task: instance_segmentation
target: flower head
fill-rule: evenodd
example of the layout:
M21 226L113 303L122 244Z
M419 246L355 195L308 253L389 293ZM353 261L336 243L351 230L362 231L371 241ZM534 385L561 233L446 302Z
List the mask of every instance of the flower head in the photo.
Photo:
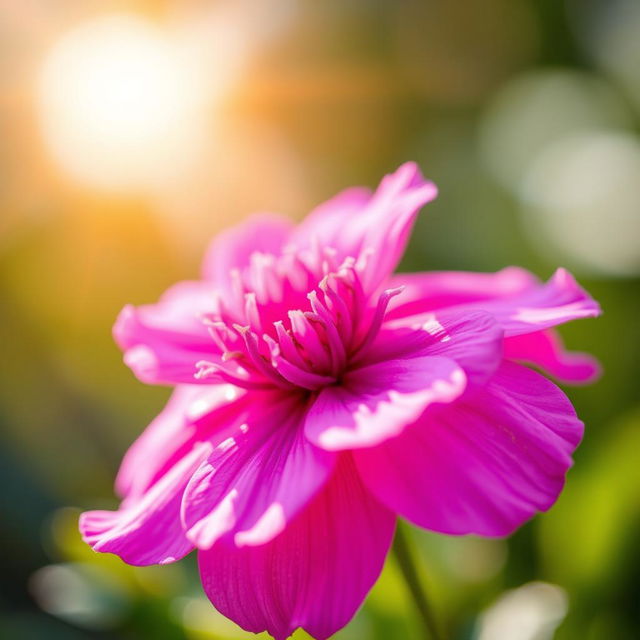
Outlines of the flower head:
M201 281L176 284L156 305L124 308L113 330L128 365L143 382L176 386L168 405L127 452L115 484L124 501L117 512L85 512L80 525L85 540L97 551L110 552L135 565L173 562L197 547L203 587L216 608L247 630L285 638L300 626L317 638L327 638L351 619L381 571L398 515L422 527L449 534L507 535L537 512L550 508L561 490L583 427L567 398L553 383L521 363L530 363L560 379L581 383L597 374L597 364L589 356L566 352L552 327L570 320L599 314L598 306L564 269L543 285L524 270L511 267L494 274L449 272L394 275L418 210L436 196L436 189L411 162L383 180L376 192L351 188L319 207L299 227L280 217L261 215L218 236L207 253Z

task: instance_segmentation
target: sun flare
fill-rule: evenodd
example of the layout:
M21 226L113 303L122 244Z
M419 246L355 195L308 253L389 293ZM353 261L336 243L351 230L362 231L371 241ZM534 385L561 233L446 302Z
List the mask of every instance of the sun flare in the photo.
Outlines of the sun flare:
M194 137L194 117L200 97L198 83L178 45L153 24L139 17L122 15L103 17L81 25L62 36L45 58L40 79L38 102L45 140L59 166L73 177L88 186L112 189L136 188L161 177L175 155L184 152Z

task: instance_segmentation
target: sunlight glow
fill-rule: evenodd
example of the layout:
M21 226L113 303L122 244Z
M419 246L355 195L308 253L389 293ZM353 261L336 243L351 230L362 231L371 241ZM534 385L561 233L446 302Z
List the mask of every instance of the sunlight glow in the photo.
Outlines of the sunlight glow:
M202 104L204 82L197 75L177 44L150 22L136 16L116 15L92 20L63 35L45 59L40 80L38 102L44 136L57 163L69 174L88 186L118 190L135 189L162 178L177 155L187 153L197 137L195 125L198 108Z

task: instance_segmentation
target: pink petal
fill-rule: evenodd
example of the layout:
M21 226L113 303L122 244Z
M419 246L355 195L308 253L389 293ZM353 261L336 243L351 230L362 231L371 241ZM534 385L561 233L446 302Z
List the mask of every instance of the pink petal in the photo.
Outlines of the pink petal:
M437 189L433 183L425 181L415 163L405 163L394 173L385 177L373 195L362 189L354 189L344 192L315 211L298 227L291 237L291 244L301 249L317 244L336 249L339 261L348 256L356 258L364 289L370 293L395 269L404 252L415 217L421 208L436 197Z
M262 394L253 393L247 411L238 419L237 426L215 449L194 475L184 495L182 515L188 537L200 549L210 548L216 541L227 534L227 541L238 546L263 544L279 534L289 521L313 496L324 484L333 467L335 456L319 449L306 440L301 427L307 406L296 397L278 396L274 393Z
M293 232L291 238L291 243L301 249L309 248L315 243L325 247L340 248L344 255L357 256L361 242L361 234L352 228L350 221L355 220L365 214L367 206L373 196L369 189L361 187L353 187L343 191L317 207L306 216ZM343 234L347 231L353 235L347 236Z
M389 320L403 320L406 324L418 322L421 316L434 310L434 305L468 309L482 310L493 314L503 327L506 336L520 335L537 331L580 318L596 316L600 314L599 306L565 269L559 269L546 284L527 286L528 277L525 271L511 269L494 274L493 281L496 286L495 296L490 296L492 277L485 274L477 274L473 277L463 273L458 281L460 288L454 295L446 296L446 277L456 280L451 274L442 274L434 280L429 274L408 279L409 286L402 296L406 302L401 306L396 306L388 315ZM442 291L429 292L432 284L442 287ZM400 285L405 277L394 278L394 284ZM474 291L472 285L475 279L479 284L478 292ZM470 289L464 294L465 280Z
M204 588L213 605L224 615L232 619L245 630L256 633L266 630L277 640L283 640L300 626L318 640L324 640L348 623L360 606L379 575L392 539L395 521L394 515L372 499L360 480L349 455L345 454L330 480L310 504L277 538L262 546L247 546L237 549L220 544L199 553L200 572Z
M507 535L537 512L546 510L555 502L563 486L566 472L572 464L571 455L582 436L583 426L565 395L553 384L537 373L519 365L506 362L486 387L479 389L454 404L441 407L429 413L399 437L372 449L355 452L356 463L366 483L383 503L419 526L449 534Z
M518 267L509 267L495 273L455 272L434 272L399 274L392 276L389 286L396 287L404 286L403 294L397 297L391 302L387 319L390 320L459 305L482 301L505 298L530 290L539 284L539 280L531 273Z
M322 390L309 410L305 425L305 432L310 441L327 450L331 451L373 446L397 435L418 418L428 406L437 403L450 402L464 391L466 384L466 377L463 370L451 359L437 356L419 356L385 361L365 366L347 373L343 376L341 385L327 387Z
M112 553L117 555L128 564L139 566L168 563L178 560L191 551L194 545L184 535L179 516L182 495L190 478L210 449L210 445L201 445L181 460L141 497L124 503L118 511L92 511L83 513L79 524L83 539L96 551Z
M123 497L140 497L163 475L194 448L196 442L208 439L226 427L236 419L234 409L243 401L244 391L224 384L203 386L181 385L176 388L163 411L156 417L129 449L125 455L116 479L116 491Z
M491 314L473 311L468 313L445 313L431 316L415 326L394 328L392 323L384 326L377 339L348 374L343 376L341 385L326 387L319 395L308 414L305 430L311 441L328 450L333 450L373 446L397 434L419 417L428 406L434 403L451 402L464 391L467 383L482 384L496 371L502 360L503 331Z
M280 255L283 247L286 243L293 227L293 222L284 217L272 214L257 214L250 217L245 221L220 233L215 237L205 255L202 269L203 277L213 282L222 289L229 286L230 278L231 269L241 269L249 265L251 255L256 252L276 255Z
M505 342L505 357L510 359L517 360L540 367L545 372L564 382L575 383L586 383L594 381L600 374L601 368L597 359L588 354L579 352L571 352L566 350L559 335L553 329L510 337Z
M480 311L457 311L449 310L431 314L423 314L417 324L406 326L404 321L386 322L373 345L364 356L363 361L369 363L396 358L409 358L419 356L442 356L454 360L464 371L470 384L483 384L496 371L502 360L503 354L503 330L491 314Z
M493 313L504 328L506 336L520 335L551 327L580 318L595 317L601 313L599 305L577 283L571 274L559 268L547 283L508 299L497 300L490 303L478 303L478 307Z
M194 378L197 361L215 359L219 354L219 350L208 333L202 318L203 314L213 311L213 291L210 284L199 282L183 282L169 288L157 304L138 307L126 306L120 313L113 330L115 340L124 351L124 361L141 381L152 384L193 384L198 381Z

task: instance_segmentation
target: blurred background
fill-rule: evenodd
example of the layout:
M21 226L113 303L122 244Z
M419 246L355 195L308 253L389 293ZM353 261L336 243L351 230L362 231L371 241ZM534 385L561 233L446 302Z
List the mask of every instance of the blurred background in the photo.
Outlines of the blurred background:
M300 219L313 205L351 184L375 185L382 175L411 158L440 186L441 197L421 215L402 270L453 269L491 271L517 263L546 279L558 265L569 268L602 304L606 315L562 328L568 346L593 352L602 360L606 374L596 386L567 390L588 427L565 491L555 508L504 541L449 537L408 530L420 556L421 571L441 625L454 640L623 640L640 638L640 394L640 4L635 0L323 0L113 1L105 0L0 0L0 434L1 512L0 637L15 639L239 639L251 637L214 612L200 589L193 557L172 566L138 569L91 551L81 543L75 526L80 509L116 506L111 484L123 451L164 404L168 390L143 386L125 369L109 331L123 304L152 302L172 282L197 276L199 258L211 235L256 210L279 211ZM339 639L420 639L418 620L392 559L361 612Z

